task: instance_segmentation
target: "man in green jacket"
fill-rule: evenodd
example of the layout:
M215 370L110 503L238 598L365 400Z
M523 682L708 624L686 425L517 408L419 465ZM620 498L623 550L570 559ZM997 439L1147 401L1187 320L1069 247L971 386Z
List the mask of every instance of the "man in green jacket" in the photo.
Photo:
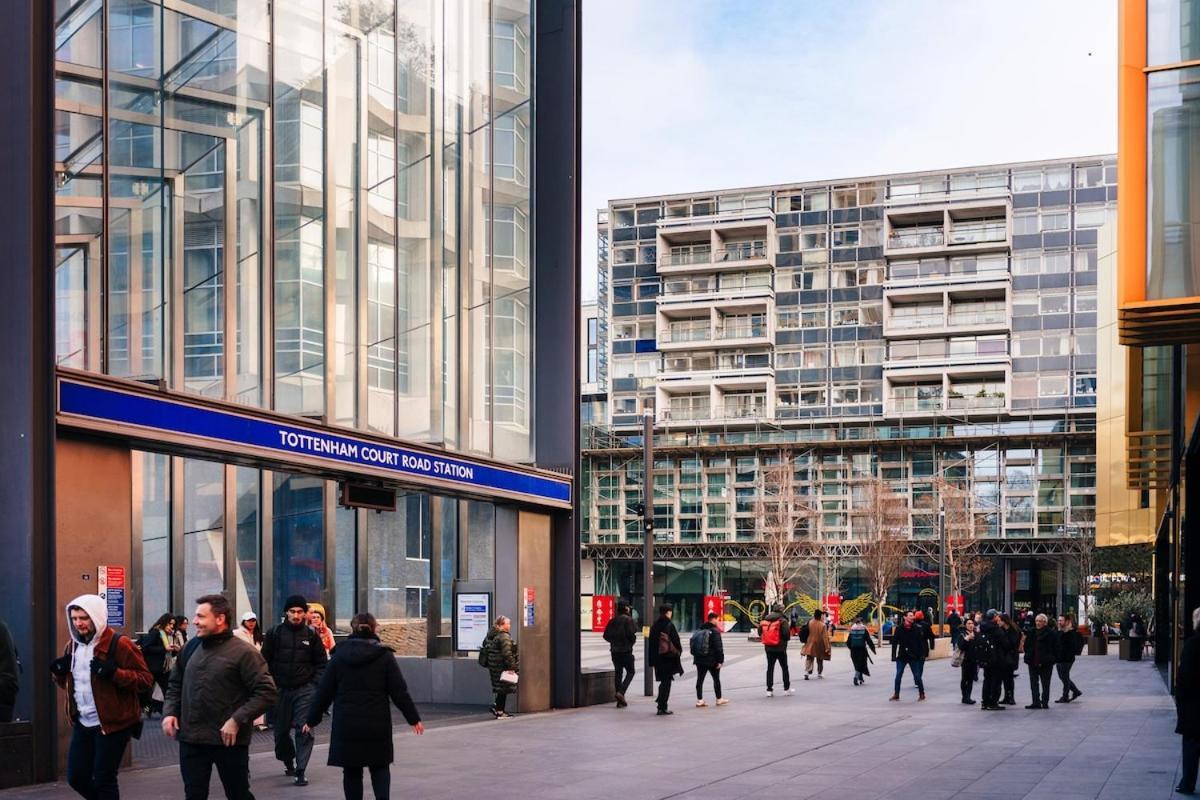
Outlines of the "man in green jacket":
M249 785L249 746L254 720L276 702L278 694L264 659L253 646L233 635L230 625L232 610L227 599L220 595L198 597L194 622L197 634L180 655L171 673L164 703L162 726L167 736L179 739L181 772L183 776L186 800L207 800L212 769L215 765L228 800L253 800Z

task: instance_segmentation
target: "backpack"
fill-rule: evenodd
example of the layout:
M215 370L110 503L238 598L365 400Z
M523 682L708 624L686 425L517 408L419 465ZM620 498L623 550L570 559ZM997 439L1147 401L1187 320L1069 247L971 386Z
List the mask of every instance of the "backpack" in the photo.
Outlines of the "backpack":
M810 628L808 624L806 624L799 629L799 633L798 638L800 643L803 644L807 643L810 635Z
M711 652L711 629L702 627L691 634L689 645L691 656L698 658L706 658L710 656Z
M114 631L106 659L106 661L114 661L117 648L123 634ZM143 722L140 718L137 723L131 727L131 734L133 739L140 739L143 732ZM64 655L70 655L73 651L74 643L68 645ZM144 707L146 704L141 702L143 693L139 692L139 704Z
M782 617L774 620L764 620L760 622L761 634L761 643L765 646L777 646L781 644L781 633L783 622Z
M484 643L481 645L477 659L477 662L479 666L486 668L488 667L488 661L489 649L491 641L490 639L485 639Z
M985 634L978 634L971 639L973 644L972 651L973 659L978 665L985 666L995 666L996 664L998 653L991 635Z

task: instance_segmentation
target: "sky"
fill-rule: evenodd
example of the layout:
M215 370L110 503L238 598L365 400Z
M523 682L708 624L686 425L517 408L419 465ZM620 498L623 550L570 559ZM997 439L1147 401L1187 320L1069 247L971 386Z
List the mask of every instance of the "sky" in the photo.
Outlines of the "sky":
M585 299L595 297L595 215L610 199L1116 152L1116 0L595 0L583 4L583 81L582 250Z

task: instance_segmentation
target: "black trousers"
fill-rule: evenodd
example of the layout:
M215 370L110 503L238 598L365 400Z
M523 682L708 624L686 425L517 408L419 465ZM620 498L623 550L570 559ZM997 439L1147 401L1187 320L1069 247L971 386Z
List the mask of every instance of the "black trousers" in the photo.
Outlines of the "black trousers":
M977 671L974 666L970 667L965 665L961 666L960 688L963 700L970 700L973 690L973 685L977 678Z
M783 688L786 692L790 687L790 679L787 656L786 650L776 652L768 650L766 653L767 664L766 673L766 687L768 691L773 691L774 681L774 672L776 662L780 665L782 674Z
M315 684L309 684L302 686L280 690L278 702L275 707L275 722L274 735L275 755L278 760L285 763L293 763L297 772L304 772L310 759L314 742L314 735L302 733L315 690Z
M1039 703L1046 706L1049 702L1050 684L1054 665L1034 666L1030 664L1027 668L1030 684L1032 698L1031 703Z
M1004 674L1008 672L1008 667L985 667L981 701L983 705L991 707L998 705L1000 700Z
M1194 791L1196 786L1198 769L1200 765L1200 738L1191 737L1184 735L1182 739L1182 772L1179 787L1188 791Z
M669 674L665 679L659 681L659 685L658 694L656 698L656 705L659 710L667 710L674 676Z
M614 668L615 693L619 695L624 695L632 681L635 673L634 655L630 653L612 653L611 658Z
M1059 663L1055 665L1058 676L1063 687L1062 697L1066 698L1072 692L1079 693L1078 687L1073 682L1070 677L1073 662L1065 663Z
M118 781L118 769L132 732L128 729L110 734L102 734L100 726L86 727L77 723L73 728L67 759L67 780L72 789L88 800L117 800L120 796Z
M388 800L390 793L390 765L367 767L369 772L373 793L375 800ZM343 768L343 791L345 800L363 800L363 768Z
M180 768L184 784L185 800L208 800L212 768L215 766L227 800L255 800L249 785L249 746L204 745L179 742Z
M1005 701L1015 699L1015 679L1016 667L1005 667L1002 677L1003 689L1003 697Z
M711 675L713 687L715 695L718 700L722 698L722 693L720 677L720 670L715 667L697 665L696 695L698 700L703 699L703 686L706 675Z

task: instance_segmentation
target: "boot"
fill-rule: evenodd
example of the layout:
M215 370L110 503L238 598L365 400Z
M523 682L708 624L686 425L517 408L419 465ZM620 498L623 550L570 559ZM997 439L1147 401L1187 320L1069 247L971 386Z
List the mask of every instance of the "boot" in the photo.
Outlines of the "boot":
M899 701L900 697L899 694L893 694L889 699L889 701Z
M1076 699L1082 695L1082 693L1077 687L1072 689L1072 693L1071 698L1072 701Z
M289 759L289 760L285 762L285 776L292 776L296 775L295 765L293 761Z
M1055 703L1067 703L1071 702L1071 698L1064 694L1063 696L1059 698L1054 700Z
M918 701L922 701L926 700L926 696L924 691L919 691Z

